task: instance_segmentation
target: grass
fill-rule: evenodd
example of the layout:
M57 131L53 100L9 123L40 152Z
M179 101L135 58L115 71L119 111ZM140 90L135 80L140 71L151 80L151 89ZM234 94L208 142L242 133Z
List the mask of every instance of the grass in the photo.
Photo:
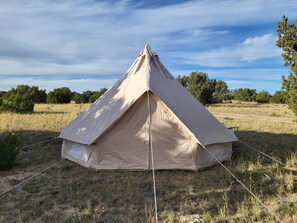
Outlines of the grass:
M150 171L131 171L113 170L96 172L66 160L1 197L0 208L0 222L64 222L68 223L77 222L155 222L154 215L152 175ZM234 149L233 158L224 164L272 210L285 222L297 222L297 190L296 186L297 144L297 124L295 115L284 105L245 103L230 103L214 105L207 107L219 120L229 127L233 127L239 139L263 151L287 164L285 168L261 155L238 142L234 143ZM156 171L156 183L158 199L158 217L160 222L181 222L187 217L199 215L204 222L275 222L274 218L220 166L216 166L200 171L182 171L178 170ZM88 106L75 104L59 105L51 105L41 104L35 106L34 114L18 114L4 113L0 114L0 132L6 132L13 131L22 132L24 146L45 139L49 139L58 135L60 130ZM0 193L60 159L61 140L45 143L24 149L20 153L14 168L8 171L0 171Z

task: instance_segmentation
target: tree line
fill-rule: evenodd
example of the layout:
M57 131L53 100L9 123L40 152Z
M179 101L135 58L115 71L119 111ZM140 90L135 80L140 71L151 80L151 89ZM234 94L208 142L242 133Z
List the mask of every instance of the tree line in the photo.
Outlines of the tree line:
M254 101L260 103L286 103L287 99L287 94L283 91L277 91L274 95L270 95L267 91L256 92L256 89L242 88L236 89L232 91L230 90L225 82L221 80L209 79L207 73L195 71L188 75L178 76L177 79L192 95L204 105L208 104L219 103L225 101L235 100L249 102ZM73 101L76 103L93 103L102 95L107 91L107 88L102 88L98 91L92 91L88 90L80 93L72 91L67 87L58 88L46 94L46 90L40 89L37 86L19 85L15 88L13 88L7 92L3 91L0 92L0 111L6 111L20 113L25 113L32 112L36 103L69 103Z
M267 91L262 91L257 93L256 89L244 88L239 88L234 90L230 90L225 82L221 80L209 79L207 73L195 71L188 75L183 75L185 76L178 75L177 79L194 97L204 105L208 104L219 103L225 101L236 100L246 102L252 102L252 101L260 103L286 103L287 99L287 95L285 91L277 91L272 95Z
M107 88L102 88L98 91L84 91L83 93L79 93L74 91L73 92L67 87L58 88L53 90L46 94L46 90L40 89L37 86L19 85L17 87L12 89L8 91L0 91L0 111L14 112L19 113L26 113L33 112L34 104L39 103L58 103L62 104L65 103L70 103L72 100L76 103L93 103L102 95L107 91Z

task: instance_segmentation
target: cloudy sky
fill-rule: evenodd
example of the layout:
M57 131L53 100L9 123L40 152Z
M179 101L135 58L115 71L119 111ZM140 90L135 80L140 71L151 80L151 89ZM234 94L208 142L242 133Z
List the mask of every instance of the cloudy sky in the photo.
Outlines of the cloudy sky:
M281 88L281 74L288 74L288 69L283 66L280 49L275 46L277 22L281 20L283 14L288 16L290 21L297 19L297 7L296 0L248 0L244 1L234 0L183 1L179 0L163 1L154 0L132 1L60 0L0 0L0 90L7 90L20 84L36 85L48 91L58 87L67 86L76 91L81 92L85 90L97 90L103 87L109 87L120 77L125 73L145 44L149 44L159 56L164 64L175 76L188 74L192 71L202 71L207 72L210 78L224 80L231 89L242 87L256 88L258 91L267 90L272 93Z

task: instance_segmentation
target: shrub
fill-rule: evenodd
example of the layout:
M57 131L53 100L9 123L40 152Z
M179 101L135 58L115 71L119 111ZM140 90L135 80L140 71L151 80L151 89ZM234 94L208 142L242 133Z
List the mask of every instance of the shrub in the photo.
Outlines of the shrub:
M76 101L74 102L78 104L85 103L89 102L87 101L85 96L83 95L85 94L76 93L78 92L73 92L72 100Z
M264 91L262 91L258 93L256 97L256 101L259 103L268 103L271 96L269 93L270 92Z
M34 104L30 98L28 94L22 95L17 94L6 99L1 99L0 107L0 111L4 111L20 113L29 113L33 112L34 108Z
M71 102L72 94L69 88L67 87L61 87L63 88L58 88L48 93L46 101L48 103L69 103Z
M38 90L40 89L36 86L33 86L31 87L27 85L18 85L17 88L13 88L7 92L0 92L0 97L2 97L4 99L10 99L15 97L18 95L22 96L26 95L33 103L45 103L46 101L46 96L47 98L46 91L44 90Z
M97 92L96 92L90 96L89 101L91 103L93 103L100 97L109 89L105 88L102 88Z
M249 102L254 101L256 100L257 92L256 94L256 89L242 88L238 88L240 89L235 89L234 92L234 99L240 101L244 101Z
M274 95L270 98L269 102L272 103L274 103L285 104L287 100L287 93L284 91L276 91Z
M16 159L20 149L20 136L16 134L9 133L9 134L2 135L0 138L0 170L7 170L12 167Z
M213 95L216 89L216 80L209 79L207 73L201 72L195 71L197 72L193 72L188 76L178 76L177 80L193 95L198 101L204 105L213 103ZM223 86L222 87L218 86L217 90L220 91ZM217 99L220 96L216 95ZM219 94L219 92L216 93Z

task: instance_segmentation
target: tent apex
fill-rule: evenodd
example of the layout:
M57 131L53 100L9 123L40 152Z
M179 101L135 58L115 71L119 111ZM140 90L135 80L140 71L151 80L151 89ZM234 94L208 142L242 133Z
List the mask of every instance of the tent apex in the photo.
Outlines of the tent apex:
M156 56L157 54L153 52L153 51L149 45L150 44L146 44L143 49L139 55L139 56L143 55Z

